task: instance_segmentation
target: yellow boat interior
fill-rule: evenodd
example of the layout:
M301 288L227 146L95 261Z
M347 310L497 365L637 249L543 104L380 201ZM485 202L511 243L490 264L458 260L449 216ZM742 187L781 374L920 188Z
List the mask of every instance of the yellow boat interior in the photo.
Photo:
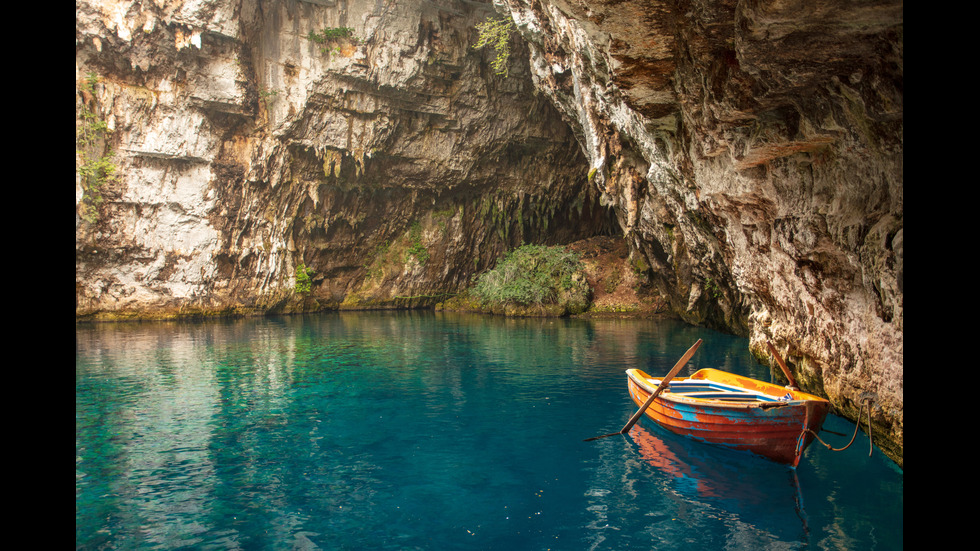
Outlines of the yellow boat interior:
M664 392L689 398L704 400L717 400L727 402L788 402L800 400L811 400L824 401L820 397L787 387L742 376L715 369L707 368L696 372L689 377L675 378L669 382ZM662 380L655 378L638 369L629 369L626 373L649 392L653 392Z

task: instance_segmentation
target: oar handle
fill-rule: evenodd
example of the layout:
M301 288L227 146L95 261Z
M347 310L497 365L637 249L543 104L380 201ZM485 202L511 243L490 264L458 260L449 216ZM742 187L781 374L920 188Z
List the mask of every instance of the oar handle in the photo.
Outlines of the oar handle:
M640 418L646 410L668 385L669 382L691 358L702 343L702 339L699 339L682 357L665 377L661 381L657 388L642 406L630 419L620 432L622 434L626 434Z
M626 434L638 420L659 394L666 388L668 383L681 369L691 358L702 343L702 339L699 339L682 357L662 380L656 389L642 406L630 419L621 431L589 438L583 441L591 441L619 434Z
M786 376L789 381L791 387L795 388L799 388L796 382L787 366L770 341L765 342L773 355L776 361Z

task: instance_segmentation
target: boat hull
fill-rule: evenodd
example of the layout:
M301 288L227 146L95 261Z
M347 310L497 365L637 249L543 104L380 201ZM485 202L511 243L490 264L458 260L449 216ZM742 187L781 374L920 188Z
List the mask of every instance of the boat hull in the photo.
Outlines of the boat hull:
M816 396L776 385L715 370L701 370L688 378L674 379L670 387L681 388L686 384L721 384L746 390L753 396L739 399L737 393L725 395L719 392L683 393L666 390L645 410L645 416L669 431L701 441L734 449L747 451L780 463L797 466L803 453L821 427L829 410L829 402ZM634 402L638 405L644 404L660 382L639 370L627 370L629 391Z

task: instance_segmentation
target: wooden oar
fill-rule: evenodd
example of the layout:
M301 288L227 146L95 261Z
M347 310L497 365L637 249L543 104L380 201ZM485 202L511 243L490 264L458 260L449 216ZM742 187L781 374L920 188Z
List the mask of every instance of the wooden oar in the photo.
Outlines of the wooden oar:
M768 340L766 344L789 381L791 388L795 390L799 388L796 382L787 366L772 344Z
M639 419L646 410L666 387L668 383L681 369L691 358L702 343L702 339L699 339L681 358L670 371L661 381L657 388L640 408L630 419L621 431L589 438L583 441L591 441L619 434L626 434Z

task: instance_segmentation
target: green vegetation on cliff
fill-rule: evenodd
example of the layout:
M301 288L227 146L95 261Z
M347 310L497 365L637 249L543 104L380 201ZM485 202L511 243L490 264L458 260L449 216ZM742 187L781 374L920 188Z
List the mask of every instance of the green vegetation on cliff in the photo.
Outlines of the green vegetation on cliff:
M360 43L359 39L353 35L354 29L349 27L327 27L318 32L311 29L305 38L321 46L321 52L327 54L334 52L340 52L346 47L356 46Z
M512 20L508 18L489 19L475 26L479 33L478 41L473 48L480 49L490 45L495 51L496 55L491 64L495 74L507 76L508 72L508 63L510 52L510 37L515 28Z
M305 264L301 264L296 268L295 279L295 285L294 289L296 293L309 293L312 289L312 280L311 276L315 274L315 271L311 268L306 267Z
M494 312L521 315L545 314L550 315L576 315L588 310L590 302L590 288L586 279L583 265L578 254L566 250L562 247L551 247L536 245L525 245L506 254L494 269L481 275L471 292L472 296L480 301L483 308Z
M103 201L103 192L107 184L118 179L118 169L113 159L115 155L108 144L109 126L98 114L97 103L95 99L95 87L98 82L98 75L89 73L79 87L83 101L76 115L76 152L77 166L76 170L83 193L83 197L78 208L79 217L93 224L99 220L99 208Z

